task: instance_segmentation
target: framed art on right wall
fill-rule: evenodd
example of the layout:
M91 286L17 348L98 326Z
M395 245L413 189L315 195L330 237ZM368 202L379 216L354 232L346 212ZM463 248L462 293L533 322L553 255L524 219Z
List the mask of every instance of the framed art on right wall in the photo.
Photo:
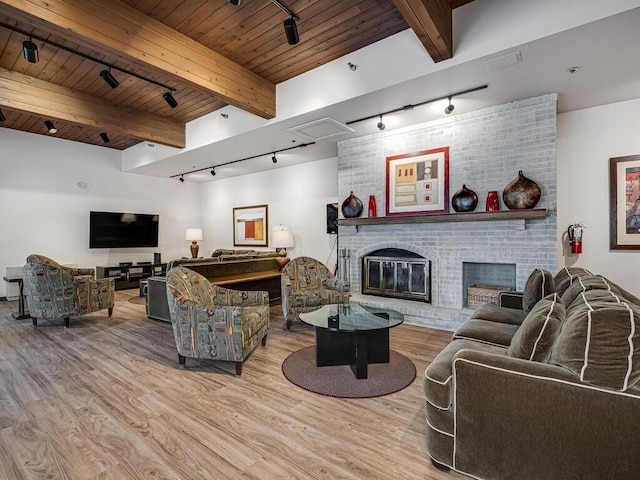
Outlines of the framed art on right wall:
M631 156L609 158L610 181L610 250L640 250L640 154Z

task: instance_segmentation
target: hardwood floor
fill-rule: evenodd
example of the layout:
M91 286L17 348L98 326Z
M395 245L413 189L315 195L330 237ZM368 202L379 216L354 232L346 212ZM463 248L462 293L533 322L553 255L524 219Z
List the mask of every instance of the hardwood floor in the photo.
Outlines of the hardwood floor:
M259 347L246 362L241 377L235 378L233 364L187 359L187 369L180 369L170 324L147 319L144 306L127 302L138 290L118 291L112 319L103 311L73 319L67 330L61 321L40 321L35 329L29 320L14 321L10 312L17 309L17 302L0 302L0 479L126 479L130 478L205 479L407 479L438 480L466 478L454 473L443 473L431 466L425 447L425 413L422 377L426 366L449 341L451 333L407 325L391 329L391 348L411 358L419 372L413 384L400 392L383 397L360 400L337 399L313 394L290 384L281 373L281 363L291 352L314 343L313 329L297 324L286 332L279 303L271 307L271 326L266 347Z

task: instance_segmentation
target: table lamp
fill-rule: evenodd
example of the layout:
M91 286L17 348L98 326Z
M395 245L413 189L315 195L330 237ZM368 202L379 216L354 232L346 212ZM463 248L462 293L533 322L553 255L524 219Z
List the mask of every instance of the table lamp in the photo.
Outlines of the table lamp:
M295 242L293 234L288 226L279 225L279 226L274 227L272 234L272 245L280 255L275 260L281 270L288 264L290 260L287 256L287 248L295 247Z
M186 230L185 240L189 240L192 241L190 248L193 259L198 257L199 247L197 241L203 239L202 229L198 228L190 228Z

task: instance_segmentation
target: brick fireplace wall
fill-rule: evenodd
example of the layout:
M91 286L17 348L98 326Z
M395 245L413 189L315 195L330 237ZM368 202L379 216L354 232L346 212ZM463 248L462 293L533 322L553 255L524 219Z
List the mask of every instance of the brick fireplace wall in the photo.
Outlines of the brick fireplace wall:
M364 217L369 196L375 194L379 217L386 213L386 157L448 146L450 197L464 185L478 193L479 201L476 211L484 211L487 192L496 189L501 197L502 189L517 176L519 170L541 186L542 196L537 208L547 208L547 218L540 220L521 220L385 225L339 226L339 249L348 249L350 256L348 272L344 272L351 282L355 300L372 304L389 304L377 297L361 296L360 257L374 250L384 248L402 248L416 253L432 260L432 305L427 305L405 300L392 302L392 306L406 313L406 322L453 330L467 319L471 311L464 307L463 278L463 262L516 264L516 288L521 291L529 275L536 266L555 271L557 234L556 209L556 112L557 94L550 94L450 117L402 129L346 140L338 144L338 190L340 199L346 199L352 190L365 204ZM500 209L506 209L500 197Z

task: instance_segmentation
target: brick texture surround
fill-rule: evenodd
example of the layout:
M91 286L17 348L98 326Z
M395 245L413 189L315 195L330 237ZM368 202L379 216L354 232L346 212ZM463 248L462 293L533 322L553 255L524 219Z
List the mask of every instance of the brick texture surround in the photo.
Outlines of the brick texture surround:
M450 150L449 165L450 197L465 184L479 195L478 211L484 211L487 192L496 189L501 196L502 189L517 176L519 170L539 184L543 193L537 208L546 208L549 216L542 220L523 220L435 223L404 225L339 226L339 248L350 250L348 274L355 300L374 305L387 305L404 312L407 322L441 329L454 330L468 318L471 310L464 307L463 262L516 264L516 289L521 290L533 268L539 267L554 271L556 267L557 244L556 197L556 114L557 94L550 94L450 117L402 129L346 140L338 144L338 184L339 198L346 199L352 190L365 204L364 216L369 195L375 195L379 217L386 213L386 157L448 146ZM379 248L403 248L432 260L432 304L427 304L413 301L386 299L361 294L361 256ZM507 209L500 198L500 209Z

